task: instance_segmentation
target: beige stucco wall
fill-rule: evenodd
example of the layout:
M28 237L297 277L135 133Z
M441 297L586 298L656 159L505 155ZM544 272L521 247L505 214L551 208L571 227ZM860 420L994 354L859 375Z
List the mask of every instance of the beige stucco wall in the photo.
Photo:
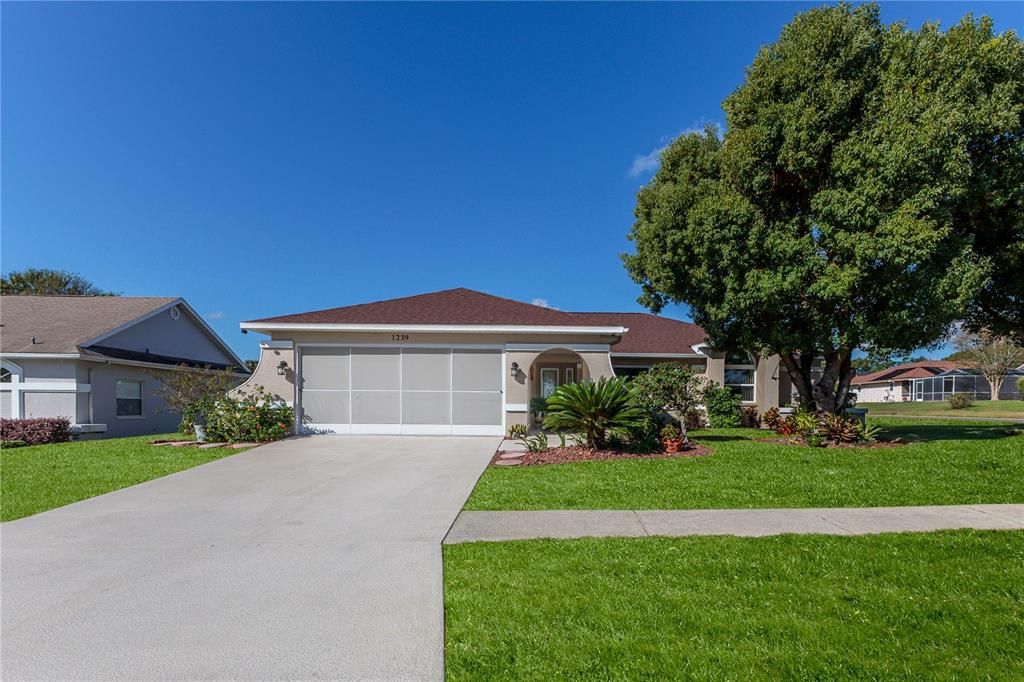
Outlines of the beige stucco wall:
M290 405L294 403L295 397L295 354L293 349L283 349L261 346L261 351L257 367L245 382L231 392L236 395L245 393L249 389L260 386L277 399L285 401ZM281 361L287 363L284 376L278 374L278 366Z
M272 341L290 341L297 345L314 344L360 345L394 347L424 345L487 346L503 349L510 344L529 344L534 350L505 350L505 386L506 424L528 423L530 397L539 394L539 366L551 366L560 368L560 376L566 367L580 365L577 380L616 376L609 350L592 350L588 346L613 343L617 337L581 334L523 335L518 334L406 332L397 326L393 332L273 332ZM295 350L263 347L258 367L248 381L236 390L244 391L246 387L261 385L273 394L292 404L295 396ZM788 380L781 378L778 357L771 357L757 361L755 397L759 411L788 402ZM697 358L681 360L701 371L711 380L720 384L724 382L725 356L721 353L713 353L705 360ZM629 357L616 361L623 366L649 364L670 361L663 358ZM283 360L287 366L285 376L277 375L277 366ZM519 373L512 377L512 363L518 363Z

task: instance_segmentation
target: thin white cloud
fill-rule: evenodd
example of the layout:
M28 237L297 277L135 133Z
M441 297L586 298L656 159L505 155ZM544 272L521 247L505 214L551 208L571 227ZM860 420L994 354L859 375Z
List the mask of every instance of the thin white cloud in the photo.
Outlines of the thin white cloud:
M209 320L219 320L224 319L225 313L221 311L217 311L209 313L204 317Z
M558 310L558 308L551 306L548 300L549 299L537 297L531 300L531 304L547 308Z
M663 145L650 151L645 155L636 155L628 172L629 177L635 177L650 174L656 171L660 164L660 155L667 146Z
M720 135L724 127L721 123L714 121L700 121L692 126L682 130L674 136L663 136L659 141L660 145L645 154L635 156L628 173L629 177L647 176L656 172L660 165L660 157L662 153L673 140L683 135L694 133L703 133L706 125L709 123L715 127Z

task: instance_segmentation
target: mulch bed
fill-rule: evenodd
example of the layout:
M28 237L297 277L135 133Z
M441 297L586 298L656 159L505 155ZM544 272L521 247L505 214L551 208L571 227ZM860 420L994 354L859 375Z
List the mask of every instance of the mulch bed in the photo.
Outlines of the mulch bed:
M506 466L510 465L531 466L586 461L595 461L625 459L663 459L685 457L698 457L712 454L710 448L691 441L690 449L675 453L658 452L654 453L639 453L610 450L596 450L578 446L556 447L537 452L524 452L520 458L503 456L516 454L498 450L492 460L492 465L502 462Z
M872 442L840 443L826 442L821 447L827 449L880 449L896 447L907 445L907 442L900 439L894 439L890 440L880 440ZM779 437L760 440L762 442L793 446L808 447L802 439L794 437Z

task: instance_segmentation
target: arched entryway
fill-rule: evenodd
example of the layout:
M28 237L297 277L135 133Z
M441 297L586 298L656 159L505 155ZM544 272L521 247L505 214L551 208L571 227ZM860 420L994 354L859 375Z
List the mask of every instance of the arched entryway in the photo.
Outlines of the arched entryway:
M552 348L540 353L532 362L529 373L529 378L531 403L535 403L534 398L546 398L552 394L557 387L563 384L590 380L590 373L586 363L579 353L571 350L560 348ZM536 418L538 410L532 404L530 411Z

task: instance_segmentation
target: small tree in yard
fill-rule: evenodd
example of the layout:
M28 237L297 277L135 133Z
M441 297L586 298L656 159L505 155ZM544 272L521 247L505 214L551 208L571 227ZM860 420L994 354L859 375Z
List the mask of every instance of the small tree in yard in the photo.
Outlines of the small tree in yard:
M628 273L642 288L641 302L655 312L672 302L687 304L713 347L779 355L804 408L839 413L847 404L855 350L875 348L902 353L943 340L956 319L983 324L969 313L975 309L1010 318L1022 308L1019 257L1024 248L1024 45L1013 32L995 35L990 20L967 18L944 32L931 23L916 31L881 23L877 6L841 4L803 12L784 28L778 41L761 49L746 73L744 83L725 100L726 129L684 134L665 149L657 175L638 194L631 237L637 251L623 256Z
M1010 372L1024 364L1024 349L1008 337L998 336L987 333L962 335L955 341L960 355L960 361L966 366L979 372L989 382L992 400L999 400L999 391L1003 382Z
M231 370L196 369L181 364L178 371L156 374L161 386L156 392L164 401L170 411L181 415L182 419L179 428L182 433L188 433L192 431L197 417L201 414L208 416L216 400L222 397L240 383Z
M688 443L686 416L697 409L700 404L705 378L688 366L675 362L658 364L633 378L630 385L636 404L649 412L658 413L665 411L672 413L679 419L682 438L684 444Z

